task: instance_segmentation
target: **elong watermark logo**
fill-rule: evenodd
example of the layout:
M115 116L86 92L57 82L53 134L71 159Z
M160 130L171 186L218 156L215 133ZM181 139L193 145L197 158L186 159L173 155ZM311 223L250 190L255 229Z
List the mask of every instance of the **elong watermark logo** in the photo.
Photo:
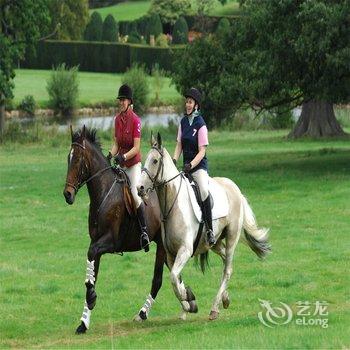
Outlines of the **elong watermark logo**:
M323 328L328 328L328 303L325 301L317 301L313 302L305 301L300 301L296 302L297 311L293 314L292 308L285 303L279 301L277 305L273 305L271 301L259 299L261 307L264 309L258 313L258 317L261 323L267 327L271 328L278 326L285 325L293 321L296 325L303 326L319 326Z

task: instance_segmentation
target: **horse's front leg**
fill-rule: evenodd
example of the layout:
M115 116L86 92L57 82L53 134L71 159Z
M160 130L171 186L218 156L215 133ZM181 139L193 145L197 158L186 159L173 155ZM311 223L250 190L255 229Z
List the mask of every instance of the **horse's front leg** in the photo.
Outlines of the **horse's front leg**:
M76 334L81 334L86 332L89 327L90 323L91 310L95 307L97 295L95 290L95 286L99 269L100 261L101 256L106 253L114 253L114 248L113 243L111 239L103 237L96 242L91 242L90 245L87 256L87 263L85 283L86 289L86 295L83 312L81 318L81 323L76 330Z
M157 243L156 258L154 268L154 273L152 282L151 293L147 297L145 302L141 308L138 313L134 318L134 321L145 321L148 317L149 312L162 285L163 273L163 269L166 258L166 253L162 241Z

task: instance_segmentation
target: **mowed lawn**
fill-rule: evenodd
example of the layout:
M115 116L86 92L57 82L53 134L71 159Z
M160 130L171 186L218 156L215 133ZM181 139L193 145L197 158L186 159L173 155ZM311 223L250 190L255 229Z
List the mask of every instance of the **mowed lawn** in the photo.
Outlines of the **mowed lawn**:
M213 131L210 135L209 159L211 176L226 176L234 180L249 200L260 226L269 227L273 253L264 261L259 261L250 249L241 243L237 247L234 263L234 271L229 287L231 302L230 308L221 312L218 321L207 321L213 298L217 291L222 269L220 259L214 254L210 254L211 269L203 276L191 261L184 269L183 278L196 294L199 308L198 314L189 315L187 321L179 321L180 306L171 289L168 270L164 272L164 282L147 322L141 324L133 323L132 319L143 303L150 289L154 257L154 245L149 253L127 253L123 256L107 255L102 257L97 292L97 304L91 316L91 328L85 336L75 336L74 332L79 323L85 296L85 280L86 255L89 239L87 233L88 197L86 189L81 190L73 206L67 206L62 195L71 140L62 134L58 139L30 145L7 144L0 147L0 203L1 207L0 220L0 313L0 347L41 348L262 348L350 348L349 320L350 146L349 140L303 141L287 141L284 137L288 131L272 132L238 132L234 133ZM317 301L328 302L328 328L295 324L298 302L310 302L313 313ZM257 314L262 310L259 299L271 301L275 307L281 307L280 301L290 306L294 313L291 323L269 328L260 323ZM165 133L163 137L167 147L172 152L174 148L174 135ZM148 134L145 130L142 152L146 155ZM106 136L102 141L105 154L111 145Z
M80 107L97 105L103 103L110 105L114 103L116 95L123 78L123 74L104 73L78 72L79 88L79 103ZM17 106L26 95L32 95L40 107L47 107L49 98L46 88L50 74L50 70L40 70L21 69L16 70L14 95L14 105ZM160 100L165 104L170 104L179 97L174 85L170 85L171 81L170 78L163 77L163 86L159 95ZM148 77L150 92L149 96L150 100L155 98L154 94L153 81L153 77Z

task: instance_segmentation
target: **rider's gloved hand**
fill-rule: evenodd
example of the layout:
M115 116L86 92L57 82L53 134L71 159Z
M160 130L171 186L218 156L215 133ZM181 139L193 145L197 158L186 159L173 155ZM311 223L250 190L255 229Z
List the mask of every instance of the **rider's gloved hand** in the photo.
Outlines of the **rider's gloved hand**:
M125 161L125 156L122 154L118 154L115 158L115 163L120 165L124 165L123 164Z
M111 161L113 157L112 153L110 152L109 152L106 158L107 158L108 163L111 165Z
M183 170L185 173L189 173L192 168L192 167L191 163L186 163L183 168Z

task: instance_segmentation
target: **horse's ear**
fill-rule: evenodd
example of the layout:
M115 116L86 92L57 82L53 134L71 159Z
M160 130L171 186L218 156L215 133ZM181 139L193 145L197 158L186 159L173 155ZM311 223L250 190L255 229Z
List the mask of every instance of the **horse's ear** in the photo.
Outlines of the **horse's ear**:
M73 131L72 124L70 124L70 128L71 136L72 142L73 140Z
M154 144L156 143L156 141L153 135L153 131L151 131L151 136L150 141L151 147L155 145Z
M158 148L161 148L162 146L162 141L160 133L158 131L157 136L157 140Z

